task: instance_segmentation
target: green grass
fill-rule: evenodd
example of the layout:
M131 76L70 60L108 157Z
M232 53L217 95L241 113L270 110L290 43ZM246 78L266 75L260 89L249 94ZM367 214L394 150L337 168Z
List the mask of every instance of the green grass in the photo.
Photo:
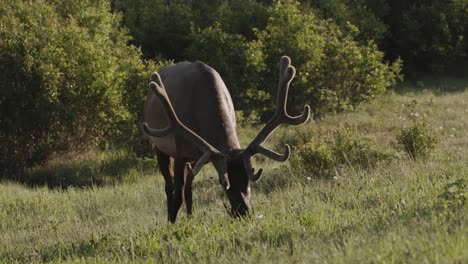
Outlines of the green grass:
M256 159L257 166L263 166L266 170L262 179L253 186L252 204L255 208L250 218L240 220L230 219L222 204L227 201L209 165L194 181L194 216L188 219L183 208L175 225L167 223L163 179L148 163L123 154L105 157L95 154L81 160L49 165L31 172L31 177L40 183L39 178L69 183L60 185L29 187L23 183L11 182L0 183L0 262L109 262L206 263L363 263L468 263L468 209L466 203L466 187L468 176L468 90L449 93L435 93L431 91L391 93L350 113L329 116L322 120L297 129L282 128L270 140L269 145L273 146L286 138L319 136L334 131L345 124L355 126L383 148L392 149L399 158L366 170L351 166L337 168L332 179L324 179L310 175L298 175L286 165L275 164L260 158ZM433 154L426 160L411 160L397 147L396 134L402 128L411 126L412 119L423 118L440 141ZM255 135L255 128L239 131L243 142L248 142L246 135ZM81 175L86 175L88 180L82 184L74 185ZM94 184L93 179L101 177L100 184ZM111 180L113 174L118 180Z

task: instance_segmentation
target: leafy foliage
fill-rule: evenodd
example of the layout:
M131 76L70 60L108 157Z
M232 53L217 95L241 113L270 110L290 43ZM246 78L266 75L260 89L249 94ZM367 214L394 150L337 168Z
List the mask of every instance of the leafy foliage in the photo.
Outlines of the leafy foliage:
M391 59L400 57L405 61L406 72L411 73L415 71L435 72L437 73L448 72L466 64L468 45L467 35L468 21L466 14L467 2L463 0L442 1L438 0L422 1L410 1L400 0L396 1L378 0L321 0L317 1L305 1L317 8L322 16L333 19L344 30L348 22L360 28L357 38L364 43L373 39L387 54Z
M466 262L467 256L466 246L468 211L465 200L468 150L461 142L466 142L466 112L468 90L457 93L445 93L435 96L431 93L393 93L363 106L353 112L334 115L310 125L291 129L283 127L269 139L272 144L283 139L282 132L301 137L293 144L298 147L304 144L303 137L311 141L314 136L321 138L334 135L321 135L317 131L333 131L340 124L349 122L367 136L375 138L379 145L390 146L393 142L395 129L406 123L401 117L406 116L405 104L415 99L420 102L415 109L435 127L444 126L443 130L458 129L453 137L447 137L434 153L437 157L429 160L401 159L370 170L346 167L338 171L335 180L307 178L284 165L279 167L267 161L255 164L264 168L264 177L252 186L252 215L248 218L232 220L223 207L223 192L214 178L216 172L207 166L196 179L194 187L196 205L193 217L185 217L175 225L167 224L164 185L164 180L158 174L153 161L135 159L133 155L119 152L90 155L86 154L84 162L71 161L70 156L59 156L64 166L43 167L36 171L37 179L44 177L72 185L60 191L44 187L31 188L14 182L0 182L0 262L144 262L167 263L175 262L226 263L289 263L297 260L310 263L361 262L392 262L411 263L436 262L442 259L451 263ZM241 141L248 141L259 129L241 129ZM94 187L96 182L103 183L102 187ZM297 156L293 148L292 159ZM81 184L90 188L77 188Z
M191 24L194 18L191 6L189 0L180 0L170 1L170 6L166 0L135 0L137 1L116 0L114 3L114 9L124 13L123 22L130 32L133 37L132 43L140 47L147 58L163 58L181 60L183 52L191 43Z
M319 0L317 1L307 1L313 6L317 8L320 15L326 18L332 18L341 29L346 29L350 23L359 29L357 39L363 43L373 40L377 43L381 43L387 33L387 26L381 18L389 13L389 3L385 0L334 0Z
M465 178L461 178L453 182L449 183L444 187L444 191L438 197L443 208L451 210L463 208L465 206L468 199L468 180Z
M413 2L405 1L396 1L392 3L390 13L385 19L389 27L390 32L386 48L391 56L401 56L410 68L439 73L445 71L447 71L461 64L466 63L468 46L467 34L468 26L468 18L466 13L468 6L467 2L462 0L443 1L437 0L432 0L428 1L417 1Z
M273 109L278 80L277 67L280 56L289 55L298 69L298 76L295 82L296 92L291 94L291 106L311 103L316 114L352 109L361 102L371 99L379 95L398 80L401 62L397 61L392 64L383 63L383 54L372 41L361 44L354 40L359 29L349 24L346 35L333 22L321 20L313 14L313 9L305 9L296 1L289 0L263 4L256 1L237 0L233 1L222 0L210 1L153 1L141 0L136 2L130 1L116 1L116 9L123 11L125 23L135 37L135 43L141 45L146 56L151 58L157 56L176 59L201 60L218 70L231 92L236 106L248 114L257 110L265 120ZM179 17L178 21L171 24L174 17Z
M362 136L356 128L347 126L336 132L334 144L332 148L333 153L337 161L341 164L347 164L353 166L358 166L364 169L373 167L382 161L389 160L392 156L389 152L383 149L371 140Z
M401 130L397 136L398 141L408 155L413 159L424 158L428 157L435 147L437 142L436 138L431 131L427 128L427 123L421 120L415 120L413 126Z
M201 60L217 70L228 87L237 108L244 109L248 107L248 99L252 97L250 95L255 89L258 84L259 74L263 70L264 66L262 59L263 55L258 47L258 43L254 41L250 42L243 36L239 34L230 34L223 31L220 23L216 24L198 32L194 37L192 44L187 51L187 56L193 60Z
M295 113L303 104L311 104L316 118L328 113L353 110L361 103L376 98L401 79L402 57L408 70L448 71L450 66L466 64L467 52L467 31L466 0L441 1L333 0L328 1L262 0L170 0L65 1L61 0L20 1L6 0L0 8L0 84L1 166L19 173L26 167L41 163L52 153L110 142L115 144L124 143L137 153L148 153L150 147L144 141L138 128L141 106L144 100L149 73L175 60L203 60L220 72L231 92L237 110L243 111L244 120L265 120L273 111L278 79L278 60L283 55L289 55L297 69L297 76L292 85L289 103L290 112Z
M328 144L324 144L320 142L311 142L306 145L298 150L296 154L297 156L292 157L291 163L294 170L299 173L304 173L307 175L311 175L318 178L329 178L333 176L336 166L336 162L333 153Z
M6 1L0 8L1 17L0 38L0 99L2 134L1 167L19 172L25 168L42 162L53 152L92 146L103 140L111 141L120 137L124 131L136 131L135 121L138 115L135 111L135 105L141 105L143 97L141 91L148 74L146 68L139 59L140 53L133 47L125 45L129 38L125 31L119 27L120 15L108 13L109 5L107 1L93 1L83 0L74 2L64 1L37 1L33 4L28 1Z
M231 34L240 34L249 39L254 38L253 29L257 27L263 27L267 20L266 7L257 1L243 0L207 0L199 1L177 0L168 1L164 0L115 0L114 9L124 14L123 22L134 37L132 43L141 47L145 57L150 58L161 57L169 59L182 60L194 57L188 50L194 40L199 39L198 33L212 27L219 28L224 32Z
M265 54L265 64L269 67L264 75L266 89L272 95L276 92L277 74L277 60L284 54L289 54L298 73L294 84L294 91L291 96L292 106L301 106L306 103L311 105L313 110L316 115L352 109L361 102L367 101L380 95L400 78L401 60L391 64L383 63L383 54L372 41L363 46L353 40L353 35L343 33L333 22L320 20L311 13L301 12L299 3L295 1L279 1L270 10L270 18L266 29L258 33L259 40L263 45L263 54Z
M293 169L300 173L316 177L329 178L335 174L335 171L342 167L355 167L361 169L370 169L382 162L391 160L394 156L388 151L369 139L364 137L355 127L349 126L344 126L336 131L332 134L326 134L320 133L308 139L307 144L297 147L297 151L291 162Z

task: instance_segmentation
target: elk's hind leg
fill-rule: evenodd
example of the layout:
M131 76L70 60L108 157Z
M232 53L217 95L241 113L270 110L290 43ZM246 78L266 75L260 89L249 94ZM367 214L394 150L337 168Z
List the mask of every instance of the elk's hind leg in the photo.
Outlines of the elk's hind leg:
M170 156L167 155L158 150L157 151L157 158L159 166L160 171L165 181L165 189L167 200L167 204L168 220L171 220L171 217L174 206L174 189L173 176L173 172L171 164L171 160Z

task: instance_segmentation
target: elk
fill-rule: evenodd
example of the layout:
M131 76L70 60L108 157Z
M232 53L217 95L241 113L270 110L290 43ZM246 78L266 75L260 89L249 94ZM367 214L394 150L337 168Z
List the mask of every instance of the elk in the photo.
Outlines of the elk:
M242 150L237 136L235 112L230 94L219 74L212 68L202 62L181 62L166 67L151 75L150 90L144 107L142 128L154 144L161 174L164 178L167 203L168 220L174 223L184 199L188 215L192 215L192 184L194 177L206 163L211 162L216 170L221 184L231 205L230 214L237 217L246 215L250 208L250 183L259 180L263 170L256 171L252 168L251 157L256 154L261 154L276 161L283 162L290 157L290 147L286 144L282 154L261 146L275 129L282 124L299 125L307 121L310 115L310 107L306 104L301 115L293 117L286 112L286 104L290 82L295 77L295 70L289 57L283 56L280 61L280 74L276 108L274 115L246 148Z

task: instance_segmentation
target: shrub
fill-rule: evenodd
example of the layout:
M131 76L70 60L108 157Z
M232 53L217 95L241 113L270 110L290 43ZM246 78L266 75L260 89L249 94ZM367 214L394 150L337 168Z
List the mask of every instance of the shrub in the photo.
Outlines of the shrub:
M143 98L142 87L146 87L149 73L141 62L139 50L126 45L129 39L125 31L119 27L120 21L119 15L109 13L109 2L104 0L96 1L85 0L77 1L20 1L6 0L0 7L0 87L0 118L2 139L0 165L5 170L18 174L26 168L42 162L53 152L62 151L96 145L101 140L115 141L137 131L136 121L137 115L133 104L142 102Z
M336 132L334 143L332 149L334 157L339 164L346 164L352 166L357 166L366 169L376 166L379 162L387 160L391 158L390 153L378 146L371 140L362 136L357 130L356 128L347 126Z
M382 162L391 160L393 156L390 152L378 146L371 140L363 136L353 127L346 126L340 129L333 134L328 134L320 133L313 135L313 139L309 138L307 143L298 146L297 151L291 159L291 164L293 169L303 174L311 175L317 177L323 177L327 178L332 177L336 169L343 167L357 167L361 169L370 169Z
M291 164L294 170L303 174L310 175L316 177L324 178L328 178L332 177L336 163L335 156L334 158L333 153L328 144L322 144L319 142L313 142L315 143L310 143L304 146L297 151L291 160Z
M428 128L426 122L419 120L415 120L413 126L408 128L402 129L397 136L398 143L399 143L407 154L413 159L424 158L428 157L431 152L435 148L437 141L436 137L432 133Z
M442 193L437 196L438 199L436 204L438 209L445 213L449 215L454 213L458 211L458 210L462 210L466 207L466 203L468 199L468 180L465 178L461 178L455 181L447 183L444 187Z
M439 202L443 209L447 209L451 210L463 208L465 206L468 199L468 179L461 178L453 182L445 185L443 193L438 196Z
M385 0L315 0L317 1L306 1L318 9L318 13L327 18L333 19L346 32L346 24L351 23L359 28L359 33L356 38L363 43L373 39L384 50L389 57L402 57L405 62L406 72L410 73L414 71L444 72L452 74L456 73L458 69L463 69L466 64L468 46L467 35L466 2L462 0L444 1L437 0L417 1L395 0L391 1Z
M306 103L311 105L315 115L352 109L361 102L370 100L380 95L400 77L401 60L391 64L383 62L384 55L369 38L382 34L383 26L376 26L374 22L379 20L374 16L362 20L356 19L358 25L364 29L376 27L376 31L359 42L355 40L360 36L358 28L344 21L350 20L346 14L340 23L341 29L332 21L324 21L313 14L319 11L300 5L298 1L290 0L270 1L266 2L260 1L236 0L196 1L180 0L167 2L162 0L140 0L136 1L120 0L115 2L115 9L123 12L125 25L129 27L137 45L141 45L146 57L160 56L177 60L202 60L218 71L231 92L236 108L246 112L257 111L265 122L274 109L278 78L278 62L281 56L286 55L290 56L297 71L297 76L293 83L294 87L290 95L289 106L293 112ZM364 2L355 7L349 3L349 16L356 17L364 11L373 14ZM341 1L335 1L330 6L332 13Z
M318 0L316 1L311 1L311 5L316 6L321 15L327 18L332 18L340 28L345 29L348 23L351 23L359 28L359 33L357 37L363 44L370 40L373 40L380 43L385 35L388 27L383 22L381 18L389 12L389 5L386 0Z
M181 0L173 1L169 4L167 0L116 0L114 6L115 11L120 11L124 14L123 23L127 27L134 38L131 42L137 46L140 46L146 58L151 58L160 57L179 60L183 59L184 50L190 45L192 39L191 30L191 24L194 18L190 1L186 0Z
M241 127L245 128L253 126L260 125L261 124L260 119L257 113L254 111L249 114L247 114L243 111L240 110L236 111L235 110L236 119L237 125L238 123Z
M285 144L288 144L291 148L293 152L300 149L305 146L311 143L311 142L315 145L325 144L329 145L332 138L332 132L328 129L323 127L317 126L315 122L311 121L312 123L307 122L307 123L303 125L293 129L281 129L278 133L273 135L276 143L274 149L280 150L283 149Z
M266 29L258 32L258 38L263 47L263 52L267 69L263 75L266 91L275 98L277 83L277 66L278 58L285 54L291 57L293 64L297 69L297 78L293 81L294 89L290 96L291 107L300 107L306 103L311 105L316 116L329 112L336 112L351 109L361 103L372 99L380 95L390 86L394 85L400 77L401 60L391 64L382 62L384 55L371 40L362 46L354 40L356 28L350 25L347 35L331 21L323 21L314 16L313 12L301 9L297 1L286 0L276 2L270 9L270 16ZM275 105L272 100L271 106Z
M257 82L260 72L264 69L263 56L255 41L250 42L243 36L239 34L231 34L227 33L221 28L221 24L217 23L215 25L198 31L194 36L192 44L187 51L187 57L192 60L201 60L218 71L229 90L237 109L253 110L252 103L248 101L257 98L260 96L255 97L252 93L255 93ZM259 105L254 103L253 105Z
M325 41L320 31L320 26L316 17L312 14L305 15L301 13L298 2L294 1L277 1L269 10L269 19L266 28L257 32L257 36L260 43L266 67L262 74L263 84L261 89L267 92L271 98L268 103L267 109L273 112L275 104L276 93L278 86L278 62L282 55L288 55L292 60L292 64L297 68L296 77L292 83L294 87L289 95L288 101L289 107L298 110L305 102L310 103L308 92L310 82L310 74L315 75L316 71L320 68L320 62L324 54ZM311 104L314 111L316 104L312 104ZM267 113L263 116L267 117L271 114Z
M256 1L246 0L200 0L196 1L186 0L114 0L114 10L122 12L124 16L123 22L134 37L133 43L141 47L146 58L162 57L169 59L181 60L192 58L194 54L187 54L187 50L198 37L198 33L218 24L223 32L235 35L239 34L250 40L254 38L254 28L263 28L267 18L266 6ZM205 56L209 56L208 52Z
M383 63L384 55L373 41L369 41L364 45L359 45L354 39L353 34L344 35L336 25L326 22L327 31L324 35L327 40L325 55L321 62L321 67L319 72L311 84L314 89L311 94L313 100L317 105L317 113L338 112L348 110L352 110L361 103L369 101L383 94L387 88L395 85L397 80L401 80L400 70L403 63L398 59L393 64Z
M437 73L445 72L452 74L458 72L465 76L467 75L464 70L468 56L468 42L467 38L468 22L466 14L467 10L467 2L458 0L450 1L431 0L425 1L406 1L398 0L392 2L390 11L387 16L382 17L384 21L389 27L389 33L385 43L387 54L394 57L399 56L404 59L408 71L425 71Z

